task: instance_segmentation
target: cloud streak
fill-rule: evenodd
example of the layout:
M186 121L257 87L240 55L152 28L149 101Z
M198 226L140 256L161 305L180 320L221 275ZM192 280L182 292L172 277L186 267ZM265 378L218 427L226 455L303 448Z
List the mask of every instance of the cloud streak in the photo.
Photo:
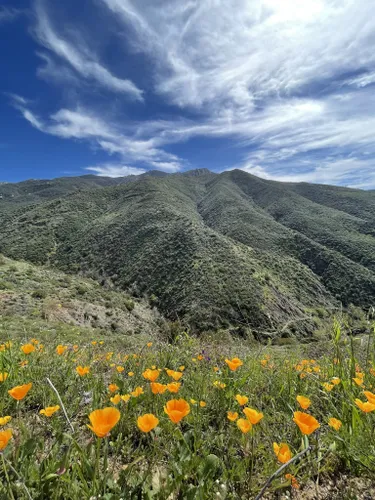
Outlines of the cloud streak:
M36 3L36 7L35 11L37 19L37 25L35 31L36 37L39 43L59 57L72 67L81 77L94 80L100 85L108 89L113 91L127 94L133 98L142 101L143 97L142 92L134 83L129 80L116 77L97 60L95 55L84 44L82 40L78 43L73 44L68 40L59 35L54 29L41 0ZM56 71L51 70L51 61L46 55L47 65L44 69L44 74L50 74L55 75Z

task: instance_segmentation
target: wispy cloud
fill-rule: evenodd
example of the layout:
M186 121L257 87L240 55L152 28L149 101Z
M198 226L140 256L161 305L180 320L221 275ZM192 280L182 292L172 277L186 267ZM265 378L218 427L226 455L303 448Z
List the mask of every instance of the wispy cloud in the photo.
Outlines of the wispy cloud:
M9 7L1 6L0 7L0 25L4 23L11 22L15 20L20 16L26 13L24 9L18 9Z
M36 9L37 25L35 31L36 38L43 46L51 51L67 63L82 77L93 80L102 86L114 91L125 93L137 100L143 100L142 92L134 83L129 80L119 78L114 75L98 61L95 55L84 43L78 33L75 33L74 40L70 41L57 33L50 20L42 0L38 0L36 4ZM55 72L50 59L47 59L47 65L44 69L44 75L52 73L55 77Z
M138 168L130 167L122 165L110 164L104 164L102 165L87 167L86 170L93 172L100 176L111 177L115 178L120 177L131 175L138 175L142 174L146 172L146 170Z
M182 162L177 156L158 148L158 138L151 138L144 140L131 135L127 135L120 125L109 123L91 112L78 108L76 110L62 109L50 116L48 120L43 120L27 107L17 103L17 107L30 124L42 132L66 139L73 139L86 140L110 154L118 156L125 162L143 163L156 169L172 172L182 169Z

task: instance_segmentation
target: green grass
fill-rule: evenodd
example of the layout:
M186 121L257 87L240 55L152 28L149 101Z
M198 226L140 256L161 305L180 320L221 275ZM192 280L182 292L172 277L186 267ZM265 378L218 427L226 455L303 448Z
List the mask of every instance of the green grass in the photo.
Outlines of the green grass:
M10 415L12 419L3 429L12 428L13 436L4 451L4 461L0 466L0 497L27 499L24 484L33 499L71 499L99 497L111 499L128 498L216 498L229 499L253 498L271 474L280 467L273 450L273 442L287 442L294 456L310 444L313 449L297 463L292 464L270 486L270 492L289 490L291 482L283 476L287 472L293 475L302 487L311 480L323 482L338 474L374 479L375 470L374 413L365 414L355 404L356 397L364 400L363 389L353 382L356 371L363 371L365 388L372 391L375 378L370 372L374 367L372 336L366 342L352 342L341 333L340 324L335 323L332 342L303 348L248 348L244 342L233 342L224 347L211 342L203 345L196 339L182 335L171 345L154 338L151 348L145 336L140 340L64 326L59 329L31 329L20 321L18 331L5 322L0 329L0 371L10 374L5 382L0 383L0 416ZM109 406L119 408L121 419L107 437L98 440L87 427L90 411ZM155 366L161 370L158 381L164 384L172 382L164 368L178 370L182 364L184 368L178 393L152 394L149 383L142 375L145 369ZM244 418L241 407L235 399L236 394L248 396L247 406L263 413L263 419L244 435L234 422L228 421L227 412L234 411ZM320 428L308 437L304 437L292 419L294 412L300 410L296 395L309 397L312 405L306 411L318 420ZM163 408L167 400L182 398L190 404L190 413L178 424L172 423ZM137 426L137 417L152 412L160 421L151 433L142 433ZM62 404L46 380L51 379L61 398L73 429L65 418L61 407L50 419L39 413L42 408ZM9 396L8 389L30 382L34 384L26 397L18 403ZM116 404L109 399L115 394L130 394L139 385L145 393ZM224 359L239 355L244 363L235 371L230 371ZM35 339L36 350L30 354L23 354L20 346ZM342 426L338 432L328 426L329 417L341 419ZM80 378L75 369L77 365L90 366L90 374ZM336 375L341 382L329 392L323 387ZM58 343L68 347L61 356L55 351ZM324 348L324 354L312 362L310 356ZM107 388L111 382L119 388L112 395ZM226 385L222 389L215 387L216 380ZM118 366L125 368L120 374Z

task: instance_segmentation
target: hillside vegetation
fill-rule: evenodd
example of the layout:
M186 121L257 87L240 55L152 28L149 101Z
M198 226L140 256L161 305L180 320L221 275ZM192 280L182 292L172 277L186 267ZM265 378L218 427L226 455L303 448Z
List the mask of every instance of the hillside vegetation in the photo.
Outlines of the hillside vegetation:
M306 184L287 184L263 180L238 170L216 174L203 170L171 175L150 173L141 176L110 179L91 176L0 185L0 252L12 258L55 267L69 273L81 273L104 283L109 281L135 297L144 297L169 319L182 321L194 331L236 328L242 335L267 336L310 336L328 312L351 304L366 309L375 303L375 192Z

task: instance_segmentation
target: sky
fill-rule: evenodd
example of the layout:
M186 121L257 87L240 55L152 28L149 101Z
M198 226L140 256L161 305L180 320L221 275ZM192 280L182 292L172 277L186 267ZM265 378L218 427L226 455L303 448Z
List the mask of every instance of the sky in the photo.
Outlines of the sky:
M263 178L283 181L324 183L375 190L375 19L372 0L0 0L0 181L13 182L29 179L91 174L113 176L136 174L155 169L171 173L206 167L215 173L238 168Z

